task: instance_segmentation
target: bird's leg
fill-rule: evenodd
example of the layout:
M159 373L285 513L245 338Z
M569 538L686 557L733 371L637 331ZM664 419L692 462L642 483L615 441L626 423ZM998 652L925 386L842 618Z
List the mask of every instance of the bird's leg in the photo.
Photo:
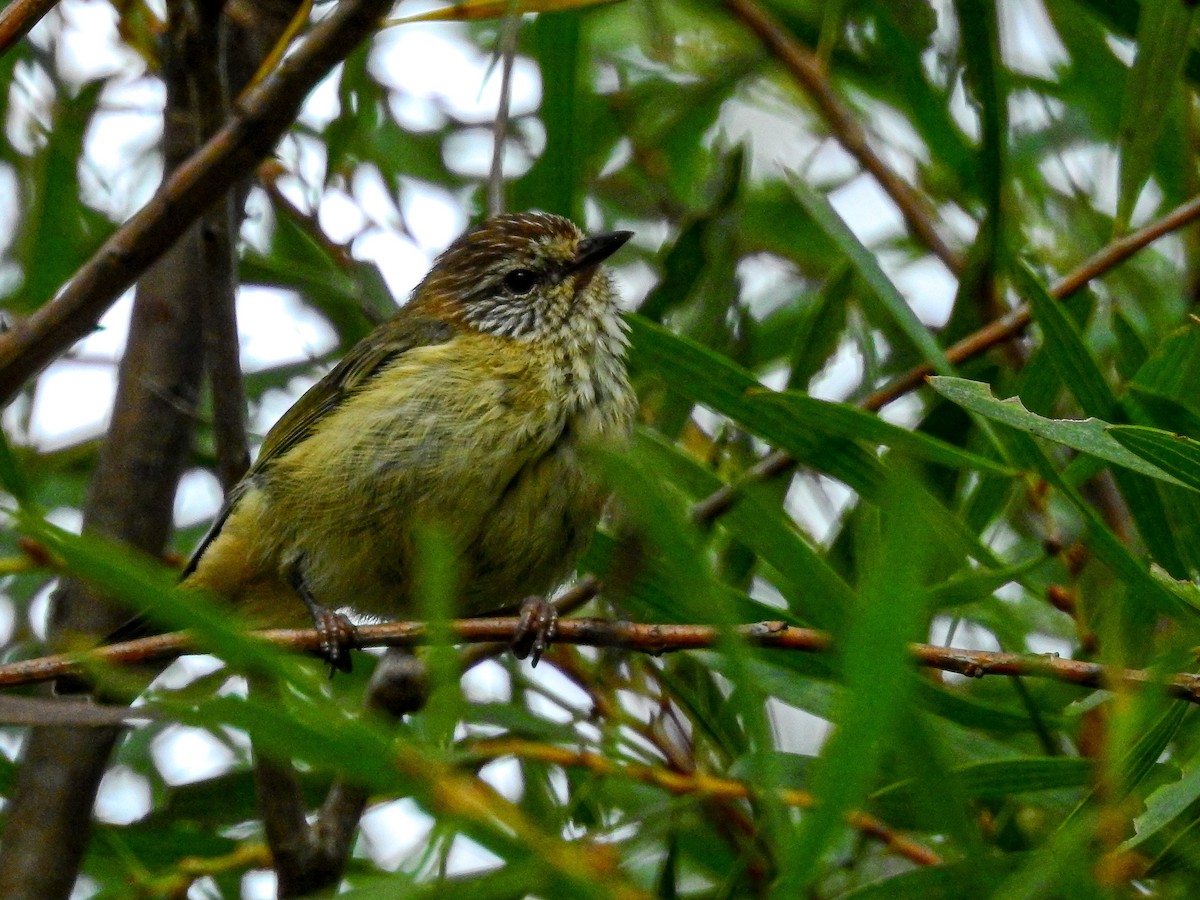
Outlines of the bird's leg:
M531 596L524 599L519 607L519 623L513 638L512 649L515 656L520 660L530 656L532 665L536 666L543 653L554 637L557 629L558 611L552 602L543 596Z
M321 635L321 654L331 667L330 676L335 671L350 672L353 665L349 651L358 647L357 631L354 625L344 614L327 608L316 601L308 587L301 571L302 556L287 572L287 579L289 584L305 604L312 618L314 627Z

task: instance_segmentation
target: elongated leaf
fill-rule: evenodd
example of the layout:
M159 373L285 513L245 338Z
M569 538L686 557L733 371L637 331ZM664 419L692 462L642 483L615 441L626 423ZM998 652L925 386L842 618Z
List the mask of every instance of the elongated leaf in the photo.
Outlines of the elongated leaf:
M1200 392L1195 388L1200 382L1200 323L1190 320L1185 325L1168 336L1159 344L1134 377L1133 387L1139 392L1170 400L1186 407L1195 415L1200 417ZM1167 425L1163 421L1146 424Z
M848 690L836 730L826 745L813 777L813 792L822 801L802 822L778 887L782 895L798 896L803 886L811 882L819 870L822 850L834 836L845 811L862 803L889 732L901 724L897 713L912 691L906 642L915 635L925 615L921 585L925 567L930 561L934 535L924 532L925 523L913 515L912 486L898 477L890 485L881 513L887 520L886 536L877 548L878 557L866 570L865 602L858 607L841 650L842 670Z
M1200 799L1200 765L1194 755L1185 766L1180 778L1157 789L1146 798L1145 809L1134 821L1135 835L1122 844L1123 850L1133 850L1175 822Z
M789 600L789 607L806 621L822 627L832 627L841 621L845 610L856 602L854 592L799 534L780 506L770 506L753 492L722 517L722 524L743 543L784 577L778 586ZM653 460L657 469L697 499L707 496L722 486L721 480L652 432L641 431L637 446Z
M997 399L986 384L957 378L931 377L928 382L937 391L951 401L1002 424L1052 441L1139 473L1177 486L1186 487L1190 485L1128 450L1109 433L1110 424L1094 418L1083 420L1056 420L1039 416L1027 410L1018 398Z
M10 445L7 434L0 430L0 485L20 503L25 505L30 499L29 483Z
M1184 436L1148 427L1116 425L1108 428L1107 433L1126 449L1182 483L1200 492L1200 442Z
M942 349L880 266L876 257L859 240L833 208L827 199L801 181L792 179L792 188L798 200L817 225L844 255L855 272L861 277L897 328L918 352L919 357L943 375L951 374L953 370Z
M1013 274L1022 294L1028 298L1045 337L1045 355L1086 414L1107 420L1122 419L1124 415L1115 394L1108 384L1098 362L1085 343L1074 321L1067 315L1063 305L1053 298L1034 272L1023 262L1015 267ZM1120 469L1113 473L1143 539L1157 560L1176 575L1186 573L1185 550L1178 542L1179 534L1171 527L1161 490L1166 488L1146 480L1140 475Z
M1147 775L1175 736L1189 709L1188 703L1177 701L1171 703L1125 752L1119 763L1119 775L1122 780L1122 796L1133 790ZM1088 805L1098 796L1098 790L1093 788L1063 823L1063 828L1079 818Z
M1178 0L1141 0L1137 37L1137 54L1128 79L1119 134L1120 170L1117 224L1121 231L1127 226L1139 195L1152 170L1154 153L1169 106L1177 95L1181 75L1190 47L1189 37L1196 10L1195 4Z
M964 791L974 798L1002 798L1011 795L1044 790L1085 787L1094 776L1094 764L1091 760L1075 757L1015 757L966 764L952 770L960 779ZM901 794L912 788L912 782L903 782L886 787L874 795L872 800L883 800L890 794Z
M1035 320L1041 327L1045 336L1047 358L1051 361L1063 382L1088 415L1112 420L1116 412L1117 404L1115 394L1105 380L1099 365L1061 304L1051 296L1037 275L1022 260L1014 268L1014 281L1020 293L1030 301Z
M1021 865L1023 854L1011 853L1003 856L983 860L982 866L977 861L957 862L946 865L918 868L859 887L841 895L841 900L960 900L965 896L964 891L979 879L999 880Z
M962 449L940 439L894 425L879 417L852 405L821 400L798 392L774 392L763 389L748 392L744 399L747 409L778 409L786 411L795 417L796 421L818 432L832 436L887 446L916 458L957 469L977 470L1011 477L1016 473L1010 466Z

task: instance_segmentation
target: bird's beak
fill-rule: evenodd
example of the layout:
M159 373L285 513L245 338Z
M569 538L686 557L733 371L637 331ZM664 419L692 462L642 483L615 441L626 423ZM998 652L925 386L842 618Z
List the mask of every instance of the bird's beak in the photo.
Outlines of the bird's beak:
M568 266L568 272L578 272L592 269L610 256L633 236L633 231L618 231L587 237L579 243L575 257Z

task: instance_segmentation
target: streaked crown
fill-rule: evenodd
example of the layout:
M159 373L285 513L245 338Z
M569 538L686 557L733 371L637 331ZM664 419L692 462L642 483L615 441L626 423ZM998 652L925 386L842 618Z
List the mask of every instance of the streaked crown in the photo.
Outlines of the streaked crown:
M463 234L436 259L433 268L414 292L414 301L430 305L440 315L460 321L483 332L512 339L534 339L563 336L570 332L594 330L599 319L608 320L617 317L616 297L607 275L598 266L632 235L627 231L587 237L568 219L547 213L530 212L495 216Z

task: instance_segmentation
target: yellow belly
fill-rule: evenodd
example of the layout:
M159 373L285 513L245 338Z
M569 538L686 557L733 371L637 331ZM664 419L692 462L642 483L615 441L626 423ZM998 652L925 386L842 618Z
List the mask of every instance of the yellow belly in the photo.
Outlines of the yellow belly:
M592 532L603 505L603 494L580 460L586 447L606 436L622 437L628 428L629 406L626 397L610 411L569 409L560 402L537 360L502 353L489 340L457 341L413 351L364 391L327 415L314 433L253 478L187 582L218 591L252 610L262 623L300 624L305 610L288 585L288 572L295 567L318 603L388 618L420 614L412 596L417 536L432 528L448 540L456 566L460 613L476 614L513 605L529 594L547 592L569 574Z

